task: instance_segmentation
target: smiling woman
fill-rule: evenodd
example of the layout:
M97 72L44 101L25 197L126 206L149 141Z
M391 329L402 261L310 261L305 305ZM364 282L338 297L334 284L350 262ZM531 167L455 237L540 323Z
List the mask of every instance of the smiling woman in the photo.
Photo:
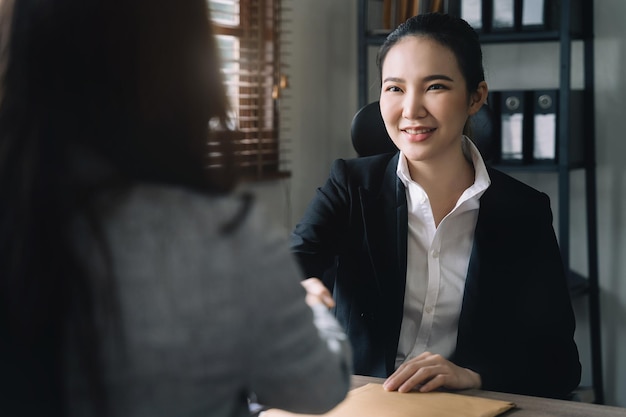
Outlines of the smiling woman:
M336 315L347 331L354 348L355 374L386 377L385 389L405 392L419 385L422 392L444 387L451 389L472 388L565 398L580 381L580 365L573 337L575 324L564 269L552 224L552 215L548 196L485 164L481 153L466 133L469 118L480 110L488 94L478 36L466 21L444 14L432 13L413 16L391 33L380 48L378 60L381 79L380 108L386 131L398 148L397 152L334 162L328 181L320 188L292 235L292 249L305 273L308 292L333 296Z
M421 175L434 175L434 172L428 173L429 169L449 173L456 179L457 193L451 194L447 191L451 199L446 205L446 210L436 217L437 224L452 208L460 195L473 181L473 173L471 169L465 169L459 172L453 167L469 167L464 161L462 149L459 145L468 117L476 113L482 106L487 96L487 86L484 81L480 82L477 89L469 93L464 77L456 63L456 58L450 49L427 37L409 36L401 40L387 53L382 70L382 85L380 99L381 113L391 138L407 159L408 167L414 181Z

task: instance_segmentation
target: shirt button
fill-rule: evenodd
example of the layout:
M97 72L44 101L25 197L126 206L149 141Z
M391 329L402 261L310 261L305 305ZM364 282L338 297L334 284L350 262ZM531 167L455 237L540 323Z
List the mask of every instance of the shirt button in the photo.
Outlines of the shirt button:
M438 258L439 255L439 251L437 250L433 250L431 253L433 258Z
M425 308L425 312L428 314L432 314L433 310L433 307L432 306L428 306Z

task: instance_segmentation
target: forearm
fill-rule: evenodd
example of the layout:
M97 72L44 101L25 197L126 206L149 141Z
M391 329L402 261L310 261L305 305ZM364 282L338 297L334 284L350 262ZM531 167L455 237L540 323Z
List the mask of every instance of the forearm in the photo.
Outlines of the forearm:
M313 318L292 326L288 333L274 340L271 352L267 355L263 366L266 370L256 390L258 401L262 404L298 413L313 414L326 412L343 400L350 386L351 366L351 348L343 331L324 305L319 304L309 309L309 317L313 311ZM275 382L280 383L280 388L272 387Z

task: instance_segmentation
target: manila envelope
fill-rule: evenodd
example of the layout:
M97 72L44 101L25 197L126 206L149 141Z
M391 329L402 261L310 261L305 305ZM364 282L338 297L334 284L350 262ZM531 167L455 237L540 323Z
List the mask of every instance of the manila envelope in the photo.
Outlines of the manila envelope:
M276 409L271 409L262 413L260 417L381 417L413 417L418 416L441 417L494 417L510 409L515 407L515 403L445 392L437 392L421 393L416 391L407 393L389 392L384 390L381 384L370 383L349 392L345 400L330 411L322 415L316 415L296 414Z

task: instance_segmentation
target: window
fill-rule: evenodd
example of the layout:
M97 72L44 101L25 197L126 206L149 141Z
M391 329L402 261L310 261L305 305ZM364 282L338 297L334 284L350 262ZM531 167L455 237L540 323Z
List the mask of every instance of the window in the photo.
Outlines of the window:
M281 73L280 28L281 15L280 0L207 0L211 9L214 27L222 59L222 68L233 112L231 123L233 129L237 164L244 178L250 180L261 180L288 176L285 159L287 139L279 140L280 132L278 112L281 92L287 86L286 77ZM215 162L219 164L219 153Z

